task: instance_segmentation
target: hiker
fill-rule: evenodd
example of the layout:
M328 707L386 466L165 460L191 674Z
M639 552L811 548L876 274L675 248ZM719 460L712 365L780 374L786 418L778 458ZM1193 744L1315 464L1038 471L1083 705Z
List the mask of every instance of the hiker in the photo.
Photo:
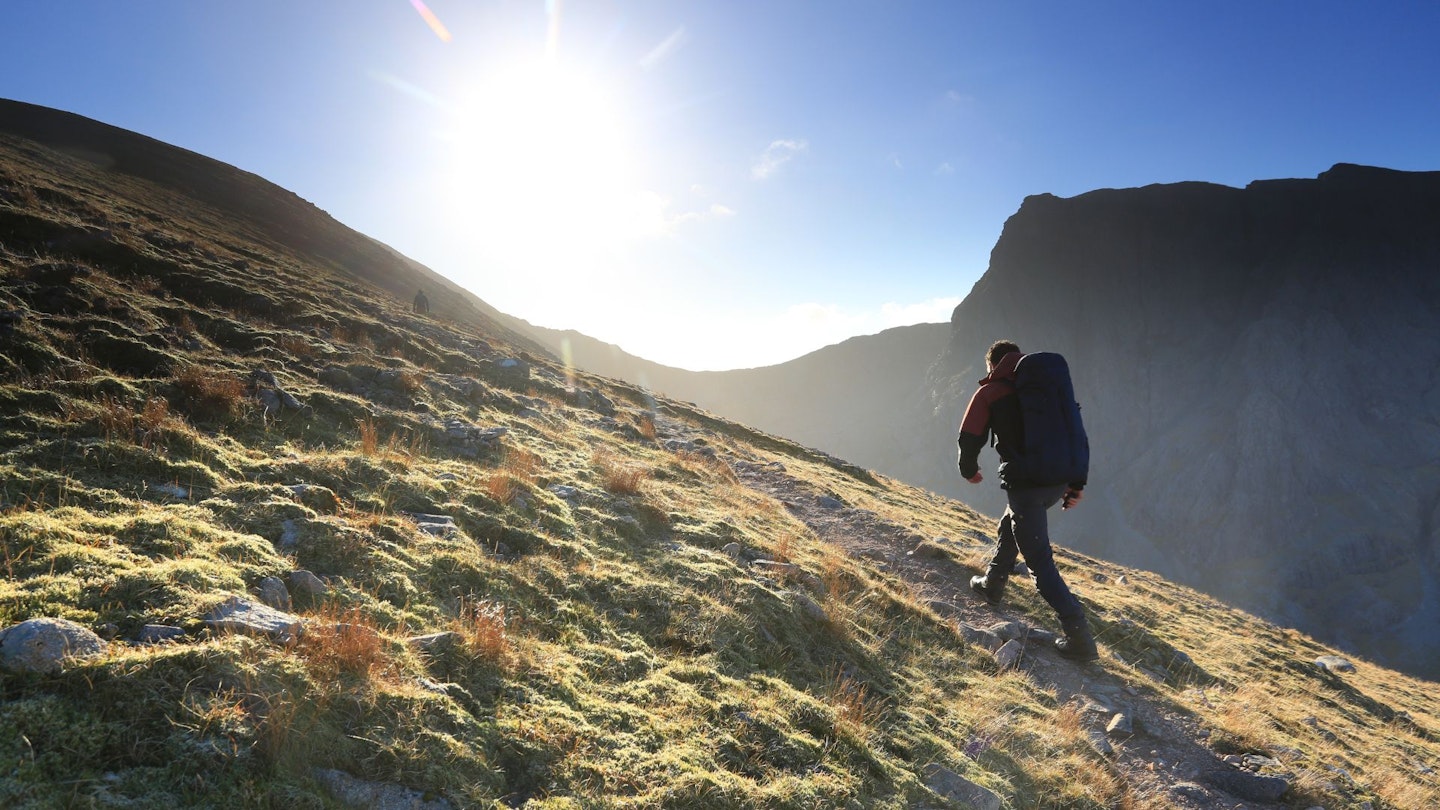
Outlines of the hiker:
M422 288L417 293L414 302L413 311L418 314L428 314L430 310L429 301Z
M1052 354L1030 355L1037 358L1057 358L1064 371L1063 377L1081 448L1079 463L1069 463L1070 470L1062 480L1036 480L1019 468L1027 462L1020 458L1020 442L1026 438L1021 426L1022 412L1016 385L1016 368L1025 356L1013 341L996 341L986 352L987 373L967 407L958 435L960 475L973 485L983 481L977 458L989 435L1002 462L999 475L1009 503L997 527L997 549L984 575L972 577L970 586L993 606L999 604L1018 554L1022 555L1034 578L1039 593L1057 613L1065 633L1055 644L1062 657L1078 661L1097 660L1098 652L1082 606L1068 588L1055 563L1047 528L1047 509L1061 501L1065 510L1081 502L1088 472L1088 450L1063 358ZM1051 426L1038 424L1031 433L1040 434Z

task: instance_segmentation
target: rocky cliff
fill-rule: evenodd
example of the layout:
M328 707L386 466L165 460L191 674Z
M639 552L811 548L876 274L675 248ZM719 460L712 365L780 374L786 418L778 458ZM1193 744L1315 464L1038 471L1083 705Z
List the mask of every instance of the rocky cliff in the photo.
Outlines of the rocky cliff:
M1153 569L1251 610L1387 663L1435 679L1440 669L1440 318L1440 172L1410 173L1339 164L1313 180L1256 181L1243 189L1193 183L1098 191L1067 199L1044 195L1029 198L1005 226L985 275L953 314L950 342L930 372L924 431L915 437L903 477L998 513L1004 506L993 486L963 486L953 467L953 453L924 453L952 435L982 368L981 352L996 337L1015 338L1026 350L1060 350L1070 358L1092 445L1092 476L1086 507L1053 522L1057 542L1118 561Z

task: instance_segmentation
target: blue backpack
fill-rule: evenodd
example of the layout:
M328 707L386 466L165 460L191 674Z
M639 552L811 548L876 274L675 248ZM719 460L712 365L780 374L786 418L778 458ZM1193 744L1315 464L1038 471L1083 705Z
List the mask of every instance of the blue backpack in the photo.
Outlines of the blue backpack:
M1015 389L1020 404L1022 437L1012 459L1001 464L999 470L1000 479L1008 485L1039 486L1086 481L1088 475L1089 447L1067 364L1059 353L1040 352L1024 355L1016 366Z

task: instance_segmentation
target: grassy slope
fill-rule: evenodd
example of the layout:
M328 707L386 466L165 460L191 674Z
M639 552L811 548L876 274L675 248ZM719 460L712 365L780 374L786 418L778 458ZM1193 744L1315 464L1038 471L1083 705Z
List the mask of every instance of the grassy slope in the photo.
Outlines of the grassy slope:
M23 316L0 342L0 628L34 616L61 616L115 634L108 653L49 677L0 674L0 806L331 806L317 767L411 787L465 806L590 807L944 807L922 784L923 766L938 762L1004 795L1013 807L1158 807L1164 800L1137 793L1090 748L1071 708L1021 674L1002 671L894 576L821 542L777 501L743 487L724 461L664 449L656 421L691 429L723 458L782 462L791 473L934 537L986 530L973 511L789 443L609 380L568 377L538 356L530 380L516 386L484 361L518 354L493 332L409 315L406 305L230 211L0 135L0 308ZM1434 687L1365 664L1341 681L1305 664L1324 649L1165 582L1130 571L1131 587L1086 582L1109 648L1145 668L1109 665L1148 699L1199 715L1220 751L1297 751L1296 805L1421 807L1435 797L1435 780L1415 766L1440 760ZM294 644L207 633L199 618L211 605L299 568L327 577L329 594L296 606L313 628ZM721 551L732 541L816 573L825 621L805 615L794 582L759 575ZM251 370L263 367L309 408L269 416L244 387ZM473 459L448 443L444 420L509 432ZM319 381L331 366L390 373L362 395ZM126 642L149 622L186 628L182 643L149 647ZM445 537L420 532L408 512L450 514L460 531ZM449 629L462 643L431 656L405 638ZM604 392L615 411L585 402L576 389ZM1022 594L1019 608L1043 619L1043 604ZM1175 664L1174 648L1187 650L1195 666Z

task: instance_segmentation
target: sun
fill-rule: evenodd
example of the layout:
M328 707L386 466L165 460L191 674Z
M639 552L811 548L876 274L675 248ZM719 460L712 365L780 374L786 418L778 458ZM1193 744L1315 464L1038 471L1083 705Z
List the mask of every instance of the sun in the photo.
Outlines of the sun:
M586 263L663 229L663 205L657 196L638 188L626 124L612 95L597 80L547 60L514 66L487 76L462 105L452 143L455 152L448 178L452 211L469 230L479 251L513 269L572 274L583 270Z

